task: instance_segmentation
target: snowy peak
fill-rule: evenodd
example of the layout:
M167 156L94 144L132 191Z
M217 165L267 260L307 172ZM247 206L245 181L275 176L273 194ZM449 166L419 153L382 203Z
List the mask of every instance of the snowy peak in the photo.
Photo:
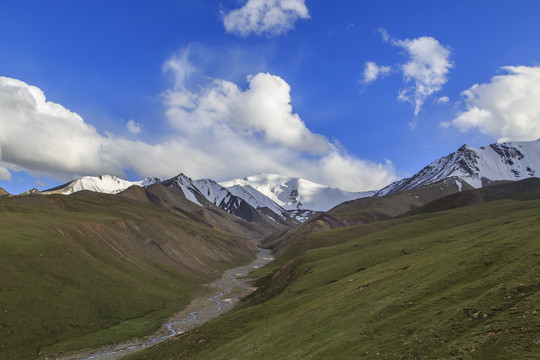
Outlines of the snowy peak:
M228 189L233 195L243 199L256 209L261 210L266 208L274 213L284 220L287 218L287 211L269 198L258 191L250 185L234 185L226 189Z
M193 180L183 174L181 174L173 178L162 182L163 186L180 188L187 199L198 205L205 207L210 203L231 214L250 222L261 222L260 217L255 214L259 212L257 208L251 204L254 203L247 193L242 196L238 196L232 193L227 189L210 179ZM270 213L264 215L274 221L282 221L285 219L279 214Z
M233 213L241 205L238 199L233 199L231 192L211 179L206 179L194 180L182 174L181 174L173 178L165 181L161 184L168 187L173 186L182 190L187 199L199 205L204 206L202 204L205 200L231 213Z
M187 199L198 205L203 206L198 200L205 197L197 188L194 183L192 179L181 173L175 177L169 179L162 182L162 185L169 187L175 187L180 189L184 194Z
M85 176L55 188L44 191L43 194L59 194L68 195L78 191L87 190L95 192L111 194L116 194L125 190L131 186L135 185L140 186L148 186L152 184L161 182L161 180L157 178L147 178L143 180L133 182L121 179L113 175L102 175L98 176Z
M491 182L498 181L515 181L540 175L540 139L532 142L509 142L490 145L486 147L476 148L464 145L455 152L433 162L411 177L397 181L384 188L377 193L378 196L387 195L398 191L421 187L452 177L460 178L475 188L480 188Z
M243 188L254 197L255 191L263 195L271 200L279 206L285 209L290 210L301 208L303 204L298 200L298 179L271 174L260 174L256 175L220 183L223 186L227 188L239 187Z
M320 211L325 211L342 202L354 199L373 195L373 192L349 192L315 183L305 179L299 178L288 177L272 174L260 174L219 183L223 186L229 189L238 186L251 193L255 190L270 199L283 209L290 210L306 209Z
M229 198L231 194L228 190L221 186L216 182L210 179L202 179L193 181L193 184L206 199L214 204L219 206L228 196Z

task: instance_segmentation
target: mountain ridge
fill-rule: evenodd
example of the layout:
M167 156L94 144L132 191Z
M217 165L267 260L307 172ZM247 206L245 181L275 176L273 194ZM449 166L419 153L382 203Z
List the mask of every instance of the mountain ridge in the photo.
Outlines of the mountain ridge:
M528 142L508 142L492 144L476 148L466 145L461 146L458 150L434 161L409 178L400 179L378 191L375 195L382 196L401 191L425 186L447 178L456 177L462 179L475 188L480 188L499 181L516 181L535 176L540 173L540 139Z
M68 195L84 190L110 194L118 194L133 186L146 187L157 184L180 189L188 200L201 207L207 207L211 204L215 205L229 213L248 221L252 221L254 212L258 212L262 216L279 224L294 225L305 221L315 213L316 209L322 207L326 209L343 201L360 196L372 195L374 192L349 192L315 183L305 179L263 174L245 178L243 183L239 184L237 179L222 183L218 183L211 179L204 179L194 180L181 173L175 177L165 180L154 177L149 177L143 180L135 181L124 180L113 175L85 176L59 186L42 191L32 189L20 195L38 194L49 195L57 194ZM266 181L261 189L266 190L266 194L247 183L247 178L256 178L261 176L277 180L276 185ZM307 205L315 205L315 209L310 209L302 203L302 199L308 199ZM323 204L317 201L317 194L324 194ZM279 204L267 195L268 194L286 206ZM282 201L283 196L287 196L288 204ZM278 193L267 190L271 188L278 189ZM292 189L288 192L284 192L283 187Z

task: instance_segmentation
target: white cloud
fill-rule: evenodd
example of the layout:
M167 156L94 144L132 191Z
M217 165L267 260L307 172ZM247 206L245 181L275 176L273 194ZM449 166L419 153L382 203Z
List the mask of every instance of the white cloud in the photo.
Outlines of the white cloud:
M8 170L27 171L35 175L45 175L64 180L83 175L112 174L123 176L127 170L133 171L141 177L150 176L169 177L183 172L195 178L208 177L221 180L263 172L303 177L321 183L354 191L380 188L396 179L392 163L380 164L353 157L320 134L312 133L298 114L294 113L291 103L290 86L280 77L262 72L248 78L249 86L244 90L234 83L215 78L192 93L184 85L187 74L181 63L173 62L169 68L177 81L176 87L163 94L167 120L171 126L169 137L155 144L131 140L111 134L103 135L77 115L58 104L48 101L41 90L18 80L0 77L0 176L7 177ZM187 60L186 65L197 71Z
M360 159L350 155L334 146L333 145L331 151L321 159L316 171L321 171L327 180L334 178L333 184L341 189L356 190L360 182L363 189L370 189L372 190L381 188L381 184L392 182L395 178L395 171L392 163L388 160L385 164L380 164Z
M188 58L190 54L190 47L187 47L173 56L163 64L163 71L171 71L175 76L175 87L182 87L188 77L194 73L196 69L190 62Z
M392 71L391 67L387 66L378 66L376 63L372 62L366 62L365 65L363 76L363 82L367 84L368 84L378 79L387 75Z
M0 167L18 171L27 171L35 175L45 175L61 180L71 179L75 176L106 174L125 175L124 170L133 170L141 176L158 176L163 177L172 176L182 171L197 176L204 173L205 168L216 162L214 158L192 146L179 136L174 136L158 144L150 144L140 141L133 141L110 134L103 136L92 126L88 124L77 114L66 109L60 105L46 100L45 96L40 89L15 79L0 77L0 163Z
M434 38L425 36L413 39L408 39L402 40L391 37L385 29L379 29L383 40L394 46L405 50L409 58L408 62L399 65L403 75L404 82L410 85L405 88L400 90L398 94L398 100L409 102L415 106L415 117L419 113L426 99L437 91L441 90L444 84L448 81L447 76L453 64L450 58L451 52L448 47L442 45ZM381 68L372 62L367 62L364 74L364 81L367 83L376 79Z
M46 101L44 94L40 89L15 79L0 77L0 144L2 156L0 165L12 164L28 170L69 173L78 172L96 172L102 170L106 172L114 172L120 165L104 153L104 140L92 126L85 123L79 115L68 110L58 104Z
M415 39L395 40L391 40L391 44L406 50L410 58L408 63L401 65L405 82L414 82L414 85L401 91L399 95L399 99L411 102L415 107L415 116L419 113L427 97L440 90L447 81L448 70L454 66L449 59L450 51L447 47L441 45L437 40L432 37L421 37Z
M437 99L437 103L440 104L448 103L450 100L448 96L445 96L441 97Z
M167 115L171 124L191 138L217 129L228 133L241 134L246 138L261 139L268 144L277 144L293 150L319 154L328 152L328 141L323 136L310 132L298 115L292 112L290 92L290 86L280 77L265 73L261 73L248 77L249 89L242 90L234 83L219 79L213 80L211 84L200 89L197 93L193 93L181 86L177 89L166 93L165 97L168 108Z
M5 180L10 181L12 180L12 176L10 172L7 168L3 167L0 167L0 180Z
M242 89L232 82L219 79L214 79L205 86L200 86L194 93L181 84L176 89L165 92L164 99L168 109L166 114L169 122L180 134L189 147L199 149L212 158L212 166L215 176L220 176L224 179L261 172L270 172L303 177L329 185L343 187L350 190L375 189L394 180L396 176L392 164L378 164L353 157L321 135L311 132L298 114L294 113L291 103L290 86L280 77L265 73L259 73L248 78L248 88ZM174 65L171 70L179 67Z
M129 120L126 124L126 127L129 132L135 135L139 134L141 131L141 125L137 123L133 120Z
M243 36L247 36L251 33L260 34L265 33L276 35L282 34L294 28L294 24L298 18L306 19L310 17L304 0L248 0L246 4L242 7L231 11L225 15L223 20L226 31Z
M489 83L477 84L461 93L465 98L466 111L459 114L450 124L465 132L475 128L485 134L497 138L501 141L510 139L516 141L520 140L524 141L540 139L540 66L535 67L519 66L502 67L506 74L492 77Z

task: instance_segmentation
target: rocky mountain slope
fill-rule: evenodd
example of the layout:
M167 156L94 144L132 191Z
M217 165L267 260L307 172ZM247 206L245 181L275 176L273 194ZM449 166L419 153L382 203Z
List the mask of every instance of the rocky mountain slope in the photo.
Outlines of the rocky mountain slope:
M212 204L224 210L229 213L247 221L262 224L268 223L268 221L284 225L293 225L300 222L287 211L281 208L260 193L252 195L235 188L230 190L210 179L194 180L182 174L161 183L167 187L175 187L179 189L183 192L187 199L200 206L207 207Z
M0 188L0 196L5 196L10 194L2 188Z
M379 196L391 194L399 191L422 187L442 180L454 177L460 178L475 188L479 188L500 181L515 181L540 175L540 139L532 142L510 142L494 144L484 147L476 148L464 145L455 152L433 162L411 177L394 182L376 193Z
M201 201L205 206L199 205L188 199L180 188L173 186L166 186L161 183L157 183L145 188L134 186L118 194L118 196L128 197L132 199L148 203L164 208L181 216L185 216L203 223L216 230L223 231L253 239L258 239L263 238L276 231L281 231L287 228L287 226L270 220L260 215L255 209L248 207L243 208L246 212L242 214L246 219L231 214L206 200L199 195Z

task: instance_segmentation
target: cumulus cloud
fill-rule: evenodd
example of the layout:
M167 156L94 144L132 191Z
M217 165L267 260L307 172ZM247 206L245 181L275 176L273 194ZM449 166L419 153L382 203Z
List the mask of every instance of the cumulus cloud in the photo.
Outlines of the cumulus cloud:
M279 144L289 149L317 154L328 153L328 140L321 135L312 133L298 115L292 111L290 92L290 87L282 78L266 73L261 73L248 77L249 87L245 90L240 89L237 85L231 82L215 78L207 87L200 88L198 92L194 93L181 86L176 89L165 94L166 103L169 108L167 112L168 119L173 126L192 137L215 129L236 134L240 133L245 137L262 140L269 144Z
M414 114L418 115L427 98L441 89L448 80L447 76L454 63L450 60L451 50L446 46L442 45L434 38L425 36L413 39L408 39L402 40L394 38L388 34L386 30L383 29L379 30L384 41L404 50L409 58L408 62L398 65L403 75L404 82L407 86L399 91L397 100L409 102L415 107ZM367 62L364 74L364 81L371 79L375 80L379 74L381 68L388 68L386 67L380 67L373 63Z
M165 117L171 129L168 137L152 144L139 140L135 141L111 134L102 135L78 115L60 105L46 100L44 93L38 88L14 79L0 77L0 152L0 177L8 177L9 169L17 171L24 170L36 175L46 175L63 180L83 175L112 174L124 176L126 171L133 171L141 177L150 176L169 177L183 172L194 178L208 177L220 180L262 172L304 177L321 183L354 191L378 189L396 179L395 171L391 163L379 164L354 157L321 135L311 132L299 115L294 112L291 103L290 86L280 77L262 72L248 78L248 85L244 90L234 83L219 79L212 79L205 85L200 85L196 91L189 90L185 83L190 71L197 71L189 61L170 62L169 70L176 81L175 87L161 95L166 109ZM188 71L182 68L182 64L193 67Z
M3 167L0 167L0 180L4 180L11 181L12 179L11 173L10 172L7 168Z
M440 90L447 81L447 75L450 69L453 65L449 59L450 51L447 47L443 46L435 39L431 37L421 37L415 39L395 40L391 40L392 45L405 49L410 57L409 61L401 66L405 82L408 83L413 82L413 85L401 91L399 95L399 99L411 102L415 107L415 115L418 114L427 97Z
M535 140L540 138L540 83L540 66L533 67L521 66L508 66L501 69L507 73L492 77L490 83L476 84L461 94L465 97L466 111L462 112L450 123L444 123L443 126L452 125L464 132L476 129L483 133L503 141L508 140L521 141Z
M348 189L352 190L357 189L360 178L363 185L363 189L379 189L383 183L389 183L395 179L395 171L392 163L389 160L382 164L360 159L350 155L344 151L333 145L331 151L320 160L319 168L327 179L336 178L333 182L336 186L342 189Z
M141 125L137 123L133 120L129 120L126 124L126 127L129 132L135 135L139 134L141 131Z
M265 33L272 35L278 35L283 34L294 28L294 24L298 18L306 19L310 17L304 0L248 0L246 4L242 7L231 11L224 16L223 22L227 32L234 33L243 36L247 36L252 33L259 35Z
M14 164L23 168L38 171L49 171L67 173L83 171L94 172L102 170L112 172L119 167L115 160L107 156L103 149L103 139L93 126L86 124L79 115L70 111L58 104L46 101L45 96L40 89L15 79L0 77L0 144L2 157L0 161L5 164Z
M389 66L378 66L376 63L372 62L366 62L363 74L363 82L367 84L368 84L378 79L387 75L391 72L391 67Z

